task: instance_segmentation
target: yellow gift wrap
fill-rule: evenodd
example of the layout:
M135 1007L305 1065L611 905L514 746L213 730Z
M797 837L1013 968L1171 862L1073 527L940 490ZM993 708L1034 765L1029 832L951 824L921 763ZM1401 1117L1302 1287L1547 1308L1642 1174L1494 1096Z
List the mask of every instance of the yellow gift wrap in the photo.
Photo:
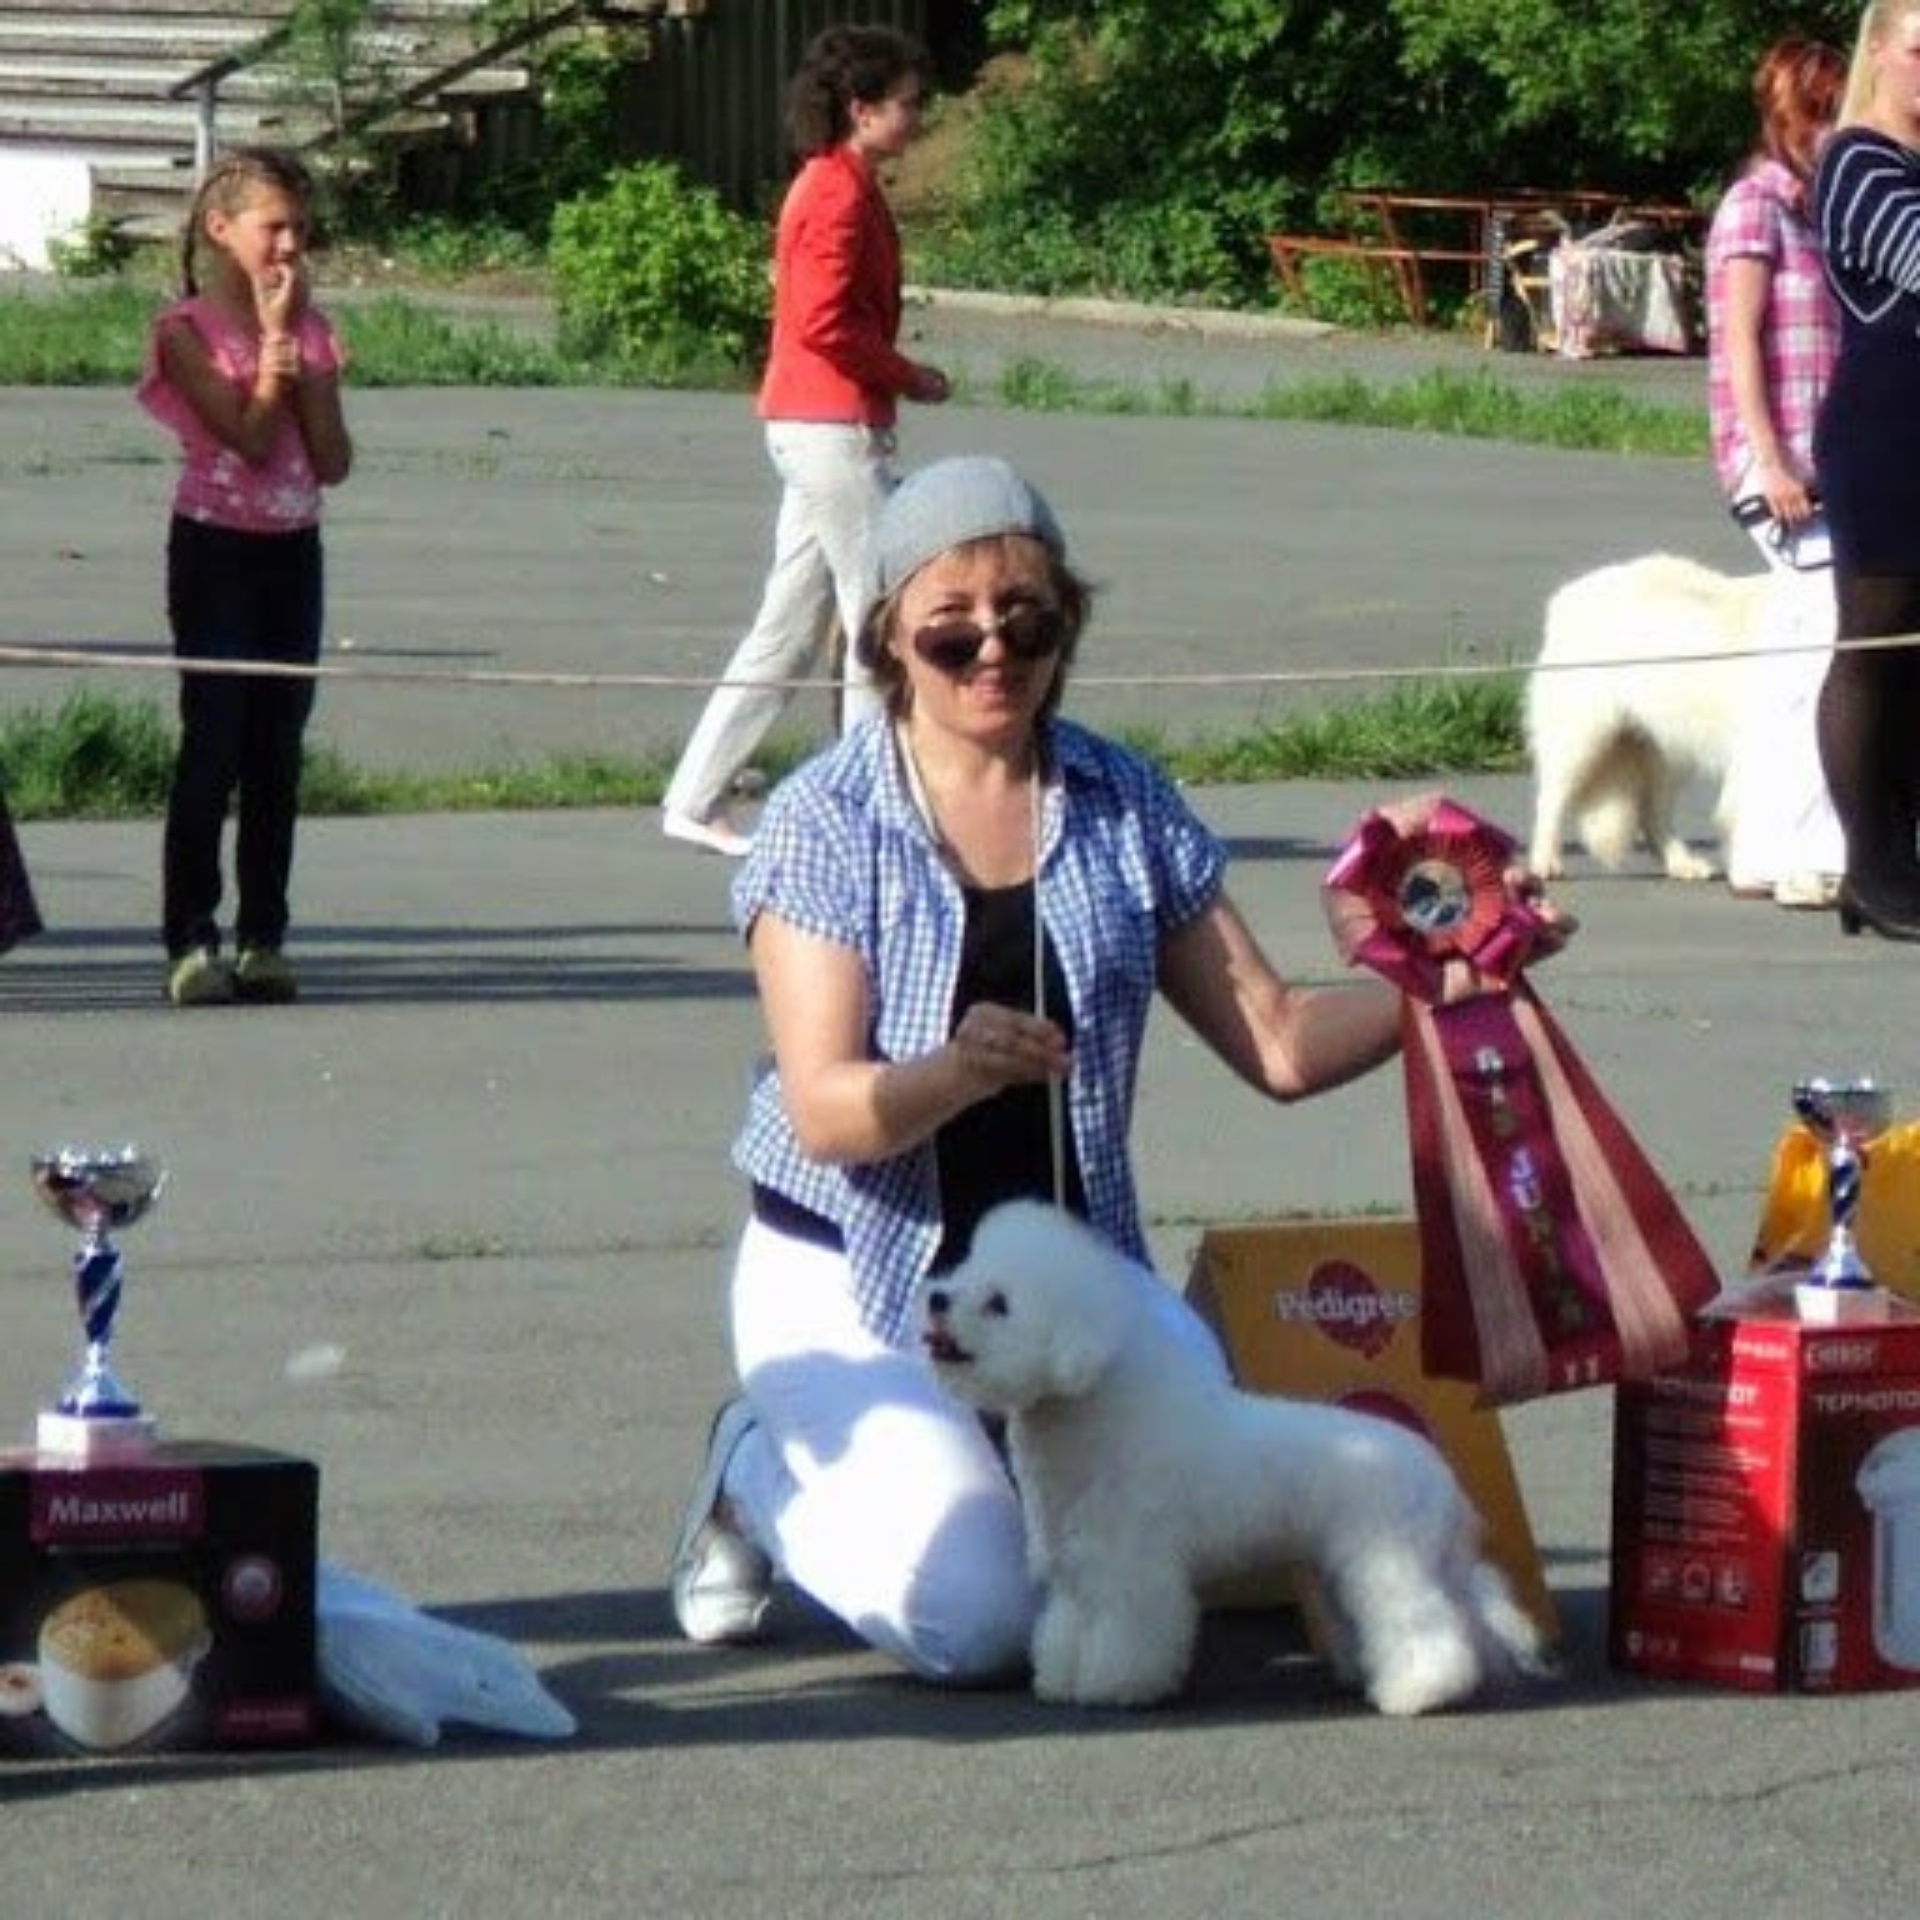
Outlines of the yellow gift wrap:
M1861 1256L1875 1280L1897 1293L1920 1303L1920 1121L1895 1123L1866 1144L1855 1236ZM1812 1263L1827 1247L1831 1231L1825 1147L1808 1128L1794 1123L1785 1130L1774 1149L1768 1188L1750 1256L1750 1268L1757 1272Z

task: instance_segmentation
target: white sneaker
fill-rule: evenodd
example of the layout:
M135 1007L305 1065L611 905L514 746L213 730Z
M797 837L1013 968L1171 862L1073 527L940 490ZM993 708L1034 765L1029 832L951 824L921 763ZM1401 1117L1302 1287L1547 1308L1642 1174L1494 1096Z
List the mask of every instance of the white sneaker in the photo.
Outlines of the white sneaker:
M706 1460L687 1507L672 1563L671 1592L674 1615L684 1637L698 1644L742 1643L758 1639L773 1588L772 1560L723 1518L723 1482L728 1461L756 1420L746 1400L738 1397L721 1406L709 1435Z
M689 814L669 811L663 813L661 825L665 836L729 858L744 858L751 850L753 837L739 833L723 814L703 821Z

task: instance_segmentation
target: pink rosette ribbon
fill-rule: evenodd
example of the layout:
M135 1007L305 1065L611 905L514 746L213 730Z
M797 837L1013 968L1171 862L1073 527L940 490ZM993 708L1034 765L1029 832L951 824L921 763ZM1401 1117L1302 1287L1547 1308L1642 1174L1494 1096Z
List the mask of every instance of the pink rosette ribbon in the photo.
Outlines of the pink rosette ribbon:
M1506 876L1517 854L1513 838L1449 798L1433 796L1385 807L1364 817L1324 881L1329 918L1343 958L1371 967L1411 996L1430 1002L1440 1001L1445 963L1457 957L1504 986L1513 983L1531 955L1541 926L1537 915L1507 889Z
M1444 796L1426 796L1367 814L1329 871L1322 894L1340 952L1401 988L1409 1136L1423 1269L1422 1350L1428 1373L1475 1382L1490 1404L1648 1375L1686 1356L1692 1315L1718 1292L1717 1275L1669 1193L1523 975L1543 923L1507 883L1517 850L1513 838ZM1444 1005L1443 985L1449 962L1471 965L1482 991Z

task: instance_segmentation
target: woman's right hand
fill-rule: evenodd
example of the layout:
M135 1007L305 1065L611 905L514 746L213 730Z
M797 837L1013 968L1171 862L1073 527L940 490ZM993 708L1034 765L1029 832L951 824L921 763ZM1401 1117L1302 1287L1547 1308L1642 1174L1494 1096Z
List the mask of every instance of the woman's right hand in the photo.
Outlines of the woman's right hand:
M1799 527L1813 516L1817 503L1808 486L1781 461L1763 460L1755 464L1752 474L1775 520L1786 527Z
M291 332L297 324L305 303L305 275L298 261L275 263L260 274L254 283L255 310L262 334L270 337Z
M915 363L911 383L906 390L906 398L921 404L942 404L950 398L951 386L948 378L941 369L922 363Z

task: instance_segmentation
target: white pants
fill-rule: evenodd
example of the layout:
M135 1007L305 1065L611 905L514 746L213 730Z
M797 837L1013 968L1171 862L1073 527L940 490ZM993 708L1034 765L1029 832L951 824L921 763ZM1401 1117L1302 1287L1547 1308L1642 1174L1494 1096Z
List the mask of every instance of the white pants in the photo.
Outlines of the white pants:
M663 809L705 820L721 809L731 785L792 698L792 689L774 683L803 679L814 669L837 609L848 644L843 693L842 725L850 727L875 705L870 683L851 656L867 527L896 480L892 433L853 425L775 421L766 427L767 452L783 484L772 563L754 623L729 660L680 757L663 801Z
M1038 1602L1026 1568L1022 1517L1015 1489L976 1415L947 1397L920 1356L882 1345L857 1319L842 1254L781 1235L754 1221L742 1235L732 1286L734 1343L739 1376L759 1422L735 1451L724 1485L746 1530L789 1577L867 1641L925 1678L952 1682L993 1680L1017 1673L1026 1656Z
M1728 882L1739 889L1767 887L1791 875L1838 875L1845 870L1845 840L1828 794L1817 742L1816 707L1831 655L1835 616L1831 568L1797 569L1786 562L1764 523L1751 532L1769 567L1769 593L1747 682L1747 696L1735 738L1727 788L1732 825L1727 851Z
M733 1332L738 1373L759 1422L737 1447L724 1486L746 1531L786 1575L871 1644L924 1678L953 1684L1016 1676L1025 1663L1040 1598L1028 1573L1019 1497L976 1414L946 1396L919 1353L886 1347L860 1324L842 1254L787 1237L753 1221L742 1235L732 1286ZM1138 1268L1151 1310L1227 1374L1218 1342L1179 1295Z

